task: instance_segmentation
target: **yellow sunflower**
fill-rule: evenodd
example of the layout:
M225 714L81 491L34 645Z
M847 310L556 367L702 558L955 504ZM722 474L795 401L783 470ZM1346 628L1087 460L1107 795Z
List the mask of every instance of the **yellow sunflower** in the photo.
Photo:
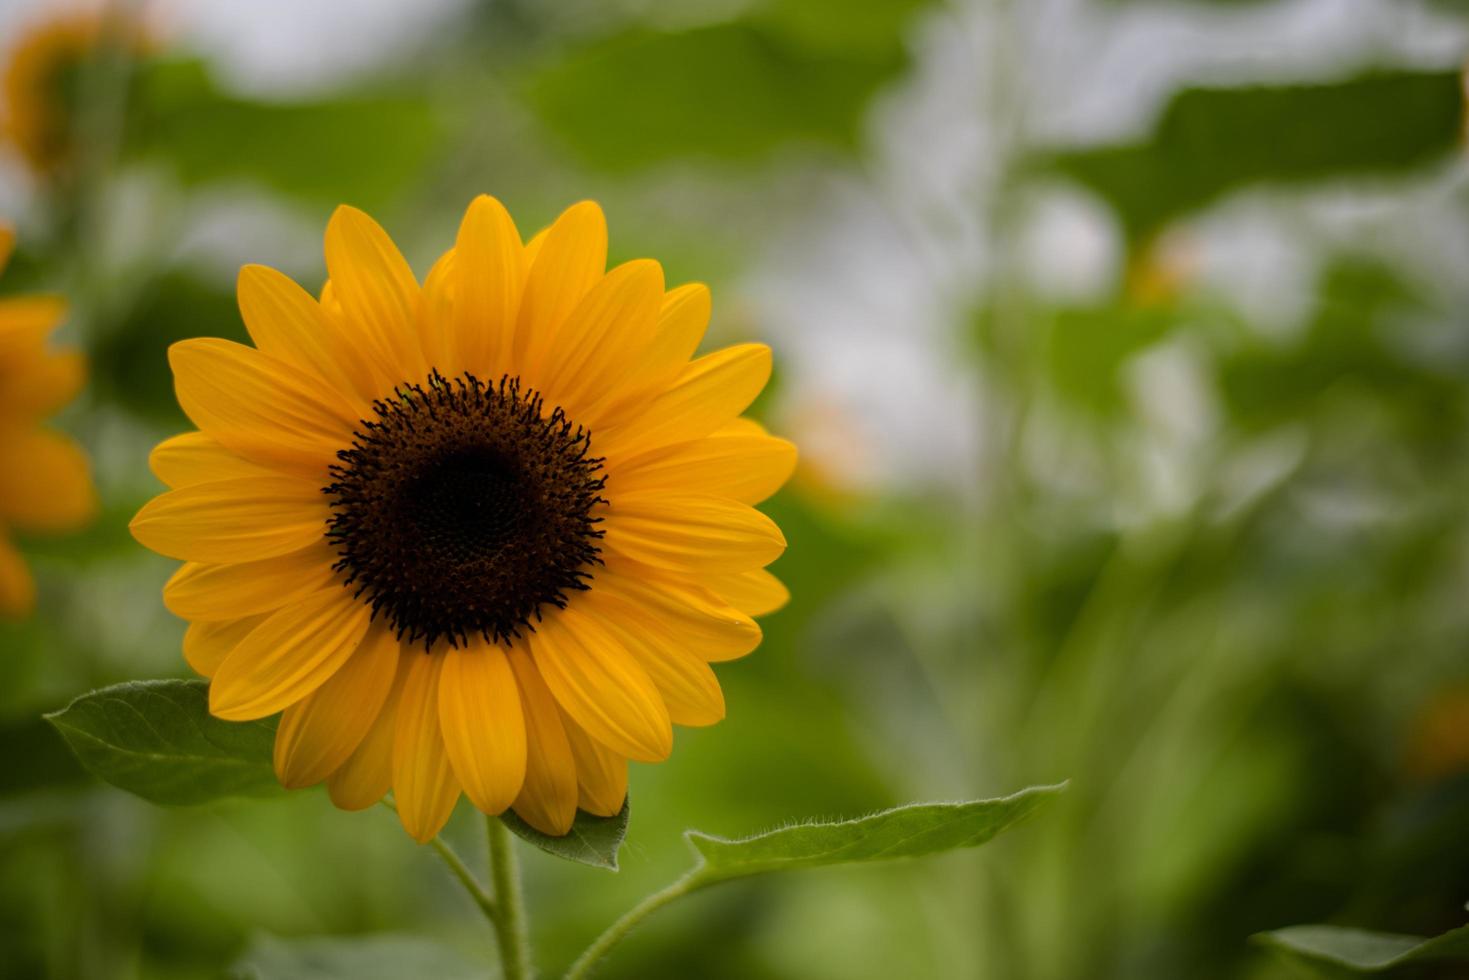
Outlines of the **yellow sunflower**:
M169 350L180 405L199 429L160 443L149 462L169 490L145 506L130 526L144 546L186 562L164 589L165 605L190 622L183 649L190 666L211 679L210 710L221 719L250 720L281 712L274 766L288 788L325 782L336 806L360 810L393 791L404 828L420 842L439 832L462 793L487 814L511 808L543 833L565 834L578 809L611 816L625 801L628 760L662 761L672 749L671 725L710 725L724 716L723 694L709 664L750 653L762 636L752 618L780 607L788 593L765 569L786 547L779 529L755 508L791 475L796 449L740 415L766 384L772 364L768 347L747 343L691 360L709 320L710 292L698 283L667 290L659 263L638 259L606 271L607 233L601 208L588 201L573 206L526 244L502 204L482 195L467 208L454 246L420 284L387 234L363 212L339 207L325 230L328 282L318 301L273 269L249 265L239 274L238 301L255 348L216 339L185 340Z
M51 295L0 298L0 616L11 618L27 614L35 602L35 586L29 571L10 538L10 532L59 532L82 526L96 513L96 498L85 453L66 436L39 427L39 423L72 399L84 381L85 365L80 352L53 352L48 345L49 335L66 314L65 302ZM0 272L7 264L14 240L12 231L0 226Z
M68 103L68 74L91 57L98 45L103 25L102 17L90 11L72 11L38 23L20 36L11 51L3 78L4 133L33 171L50 175L69 165L74 146L72 136L73 112Z

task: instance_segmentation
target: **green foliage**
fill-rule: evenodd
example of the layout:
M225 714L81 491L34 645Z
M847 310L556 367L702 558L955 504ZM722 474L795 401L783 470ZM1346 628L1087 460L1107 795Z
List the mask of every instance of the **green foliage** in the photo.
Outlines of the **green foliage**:
M1005 798L957 803L910 804L848 821L803 823L736 840L726 840L693 830L685 836L702 860L687 877L692 887L702 887L737 878L772 872L841 864L920 856L982 845L1022 820L1065 788L1061 785L1028 788Z
M1256 941L1279 952L1288 959L1311 968L1322 975L1330 977L1388 972L1400 967L1436 961L1452 960L1469 962L1469 925L1430 939L1327 925L1301 925L1259 934L1254 937Z
M410 936L383 935L283 939L258 935L232 966L230 972L233 980L403 980L407 978L433 978L437 980L481 980L488 968L486 964L471 960L440 944Z
M61 733L86 769L109 783L154 802L165 804L200 804L227 797L272 795L280 791L271 764L275 719L240 723L219 720L208 714L207 685L204 681L157 680L126 682L80 696L62 710L46 715L47 720Z
M756 162L778 147L794 142L849 149L855 144L861 112L877 88L901 69L906 60L895 26L905 21L915 4L909 0L868 5L837 4L828 1L810 6L792 2L768 5L745 20L672 33L633 30L595 42L541 69L528 88L529 100L556 135L585 160L611 170L631 170L675 159L692 159Z
M132 155L164 162L184 185L192 185L224 180L252 180L307 203L330 206L345 202L371 209L390 200L433 159L444 134L429 102L397 85L391 94L355 93L335 99L292 102L269 102L244 99L221 92L204 63L197 61L162 61L143 65L137 83L127 142Z
M555 837L544 834L527 824L511 811L506 811L500 818L513 833L549 854L570 861L615 871L618 867L618 853L626 833L630 814L630 800L625 800L619 813L611 817L600 817L578 810L571 830L565 836Z
M1330 84L1186 89L1176 92L1151 135L1143 142L1058 153L1047 164L1093 190L1114 208L1132 240L1141 241L1172 218L1206 205L1230 191L1259 182L1304 184L1352 174L1404 172L1445 156L1458 144L1465 107L1459 72L1379 72Z

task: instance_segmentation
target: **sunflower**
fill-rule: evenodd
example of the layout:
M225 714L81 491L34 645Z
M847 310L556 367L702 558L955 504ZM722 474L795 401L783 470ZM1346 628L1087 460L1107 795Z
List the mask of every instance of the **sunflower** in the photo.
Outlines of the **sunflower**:
M70 530L85 524L96 512L96 500L87 460L80 448L66 436L39 427L39 423L74 398L85 377L84 359L78 352L54 352L48 348L49 335L66 314L65 302L49 295L0 298L0 616L11 618L27 614L35 602L35 586L29 571L10 538L10 531L51 532ZM14 241L13 232L0 226L0 272L6 266Z
M189 665L210 679L210 711L221 719L251 720L281 712L274 767L287 788L325 782L336 806L360 810L392 791L405 829L422 842L439 832L462 792L484 813L514 812L545 834L566 834L578 809L610 816L624 805L628 760L659 762L671 753L672 725L707 726L724 717L724 699L710 664L748 654L762 638L753 618L782 606L787 590L765 569L786 547L779 529L753 506L777 490L795 467L795 447L740 416L769 380L769 348L746 343L693 359L711 313L708 288L694 283L667 290L659 263L636 259L606 271L607 235L602 210L592 202L577 203L526 244L500 202L483 195L469 205L453 245L420 284L387 234L363 212L339 207L324 234L328 281L318 301L281 273L254 265L240 271L237 299L254 348L213 338L182 341L169 350L179 404L199 429L164 441L149 461L169 490L143 507L130 526L144 546L186 562L164 588L165 605L190 623L183 646Z

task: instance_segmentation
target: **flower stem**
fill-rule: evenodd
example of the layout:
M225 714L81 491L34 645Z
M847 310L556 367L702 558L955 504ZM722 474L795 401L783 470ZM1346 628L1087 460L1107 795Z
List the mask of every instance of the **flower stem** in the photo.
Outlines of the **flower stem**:
M613 923L577 958L565 975L565 980L580 980L589 976L597 963L643 919L666 904L692 891L698 886L692 877L684 877L661 890L648 896Z
M455 876L490 922L495 923L499 913L493 898L474 877L462 860L452 849L436 836L429 843Z
M498 940L504 980L529 980L534 976L530 960L530 946L518 864L508 829L498 817L487 814L486 819L491 877L493 882L496 914L490 915Z

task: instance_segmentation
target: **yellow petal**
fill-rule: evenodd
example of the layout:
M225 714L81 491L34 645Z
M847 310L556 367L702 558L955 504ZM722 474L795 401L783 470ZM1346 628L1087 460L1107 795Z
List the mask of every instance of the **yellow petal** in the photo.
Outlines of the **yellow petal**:
M189 666L199 674L207 678L214 675L224 660L247 635L267 617L261 615L253 615L236 619L207 622L192 623L186 631L183 640L183 655Z
M652 338L663 289L663 271L656 261L635 259L612 270L588 292L557 332L552 350L540 374L540 385L550 399L576 417L582 417L579 409L596 401L610 388L619 387L640 363L642 353Z
M414 662L410 655L421 651L403 651L400 644L397 670L389 695L367 733L347 761L327 779L328 791L333 804L344 810L361 810L378 803L392 787L392 763L396 730L398 705L409 666Z
M342 328L341 321L327 315L315 299L290 278L273 269L258 265L245 265L238 275L237 294L243 321L257 347L266 354L316 376L351 401L359 416L367 415L372 401L387 392L381 389L357 342Z
M758 569L733 574L707 578L703 583L708 589L731 605L751 616L762 616L776 611L786 605L790 597L789 589L766 569Z
M399 644L391 630L380 625L370 630L355 652L326 682L307 698L288 707L282 715L274 746L274 767L282 785L290 789L306 787L322 781L345 763L362 741L377 718L393 686L399 655Z
M324 589L339 579L332 567L338 557L324 539L304 549L273 558L236 564L217 564L185 563L167 582L163 591L163 603L175 615L188 620L223 620L273 611L308 595Z
M607 247L605 219L599 205L585 200L567 209L533 246L536 253L528 271L517 322L514 360L534 372L548 349L560 325L605 271Z
M274 470L248 460L227 449L215 439L201 432L188 432L167 439L157 445L150 454L148 461L150 469L161 482L173 489L204 483L243 477L274 476Z
M610 390L585 410L587 420L620 420L653 394L667 388L692 357L707 328L712 307L708 286L696 283L682 286L668 292L663 298L652 339L638 356L636 365L621 385Z
M520 643L516 643L506 653L515 674L521 697L527 730L527 756L525 782L513 805L515 812L532 827L552 836L561 836L569 831L575 818L578 800L576 764L559 711L537 668Z
M526 265L520 236L510 215L499 201L487 195L480 195L470 204L461 223L455 245L452 350L456 370L470 370L489 382L507 371L512 354L514 336L526 275Z
M47 295L29 295L0 298L0 357L22 348L35 349L66 315L67 309L65 301L59 297Z
M631 563L609 560L608 567L596 570L591 587L626 599L647 618L647 622L660 624L674 634L692 654L712 662L730 660L746 655L758 646L762 636L760 628L749 616L707 591L691 585L660 579Z
M616 493L602 526L606 533L604 547L647 565L673 571L724 573L760 568L777 559L787 544L778 527L765 515L745 504L725 498L646 492Z
M335 452L350 445L359 414L347 402L311 376L249 347L212 337L178 342L168 349L180 407L199 428L233 451L257 463L285 469L326 484L328 467L335 462Z
M443 654L408 650L404 654L410 661L398 709L393 757L393 787L400 820L410 835L421 844L436 836L448 819L460 794L460 787L448 760L439 718L439 678L444 658Z
M12 619L20 618L30 613L34 606L36 598L35 583L23 558L10 540L0 534L0 616Z
M225 720L251 720L273 714L311 694L338 670L358 647L369 626L370 611L367 605L353 600L346 589L333 586L274 612L236 646L215 673L210 688L210 713Z
M604 623L648 675L665 704L669 718L675 724L698 727L715 724L725 717L725 701L717 679L706 661L687 651L671 632L651 623L636 610L624 606L621 601L596 592L588 595L584 605Z
M332 214L325 236L325 256L334 299L339 303L351 337L360 338L365 350L372 355L376 371L393 378L393 383L422 380L427 374L427 366L417 334L419 319L419 286L408 264L385 231L371 217L353 207L341 206Z
M426 360L431 367L436 367L450 375L458 368L456 348L452 342L455 295L457 284L455 280L455 250L451 247L438 258L425 278L421 292L419 336Z
M86 377L86 358L78 351L54 352L43 348L19 359L24 366L22 371L7 373L4 365L0 363L0 374L6 374L6 382L0 386L0 410L14 417L44 418L71 401L81 389Z
M530 643L536 666L556 701L589 735L624 756L641 761L661 761L671 753L672 735L667 708L647 673L608 629L573 606L549 615L531 636Z
M628 767L626 759L592 739L568 716L562 711L561 721L575 761L577 782L579 791L578 807L589 813L600 816L612 816L620 811L627 795Z
M682 369L668 388L646 403L645 410L634 419L599 436L596 450L608 456L627 456L673 443L691 441L709 434L742 413L765 386L771 372L771 354L769 348L761 344L744 344L722 350L698 359Z
M797 448L787 440L760 434L728 434L722 429L705 438L652 451L616 464L616 470L609 482L619 494L631 491L659 490L727 497L748 504L756 504L766 499L782 486L794 471L797 460Z
M476 638L463 647L446 650L439 685L439 716L449 760L467 796L482 812L498 814L508 808L519 794L525 778L526 754L526 727L514 675L502 647Z
M322 539L331 513L319 489L294 478L276 477L234 479L182 488L159 495L143 507L129 525L134 537L149 549L176 559L212 563L246 562L274 557L303 549Z
M22 430L0 431L0 503L0 522L27 531L55 532L80 527L95 516L98 505L87 456L70 438L49 430Z

